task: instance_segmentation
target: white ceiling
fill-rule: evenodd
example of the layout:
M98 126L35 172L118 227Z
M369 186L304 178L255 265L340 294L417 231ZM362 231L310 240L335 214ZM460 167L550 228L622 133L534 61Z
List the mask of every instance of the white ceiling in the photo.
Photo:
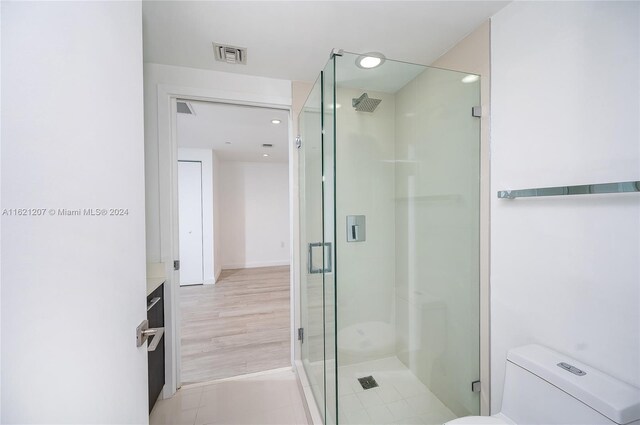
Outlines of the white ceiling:
M216 103L188 101L194 111L194 115L177 114L177 139L179 147L188 148L214 149L221 160L243 161L276 162L288 162L288 111L283 110ZM263 148L262 143L273 143L273 148ZM278 119L282 122L276 125L271 123L271 119ZM263 157L264 152L270 157Z
M389 58L422 64L430 64L465 36L506 5L508 1L479 1L199 1L144 1L143 6L144 38L144 59L148 62L304 81L314 81L326 62L333 47L360 53L375 51L381 52ZM213 41L247 48L247 65L234 65L215 61L212 46Z

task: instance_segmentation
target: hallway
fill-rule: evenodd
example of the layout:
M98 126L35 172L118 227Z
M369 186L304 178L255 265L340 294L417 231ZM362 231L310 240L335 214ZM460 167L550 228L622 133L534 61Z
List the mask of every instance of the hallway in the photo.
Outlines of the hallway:
M289 266L223 270L217 284L210 285L185 286L180 288L181 322L182 384L186 385L291 366L290 297Z

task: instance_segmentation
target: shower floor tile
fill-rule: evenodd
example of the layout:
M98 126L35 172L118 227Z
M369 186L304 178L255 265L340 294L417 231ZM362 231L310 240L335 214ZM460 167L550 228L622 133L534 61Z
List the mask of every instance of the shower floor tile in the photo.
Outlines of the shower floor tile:
M339 388L345 391L339 391L340 424L351 425L372 424L376 425L401 424L438 425L457 417L444 404L395 357L388 358L339 367ZM357 379L367 376L373 376L379 386L364 391Z

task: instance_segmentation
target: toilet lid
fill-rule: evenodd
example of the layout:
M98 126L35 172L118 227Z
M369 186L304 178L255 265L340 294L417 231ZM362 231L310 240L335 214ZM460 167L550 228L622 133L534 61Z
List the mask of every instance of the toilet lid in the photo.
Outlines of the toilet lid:
M506 421L497 417L489 416L468 416L449 421L444 425L503 425L510 423Z

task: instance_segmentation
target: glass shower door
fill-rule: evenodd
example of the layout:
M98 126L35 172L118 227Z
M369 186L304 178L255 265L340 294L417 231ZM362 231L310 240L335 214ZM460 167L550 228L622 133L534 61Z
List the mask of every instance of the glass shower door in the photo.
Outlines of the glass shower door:
M301 144L299 151L299 168L301 220L301 255L307 261L301 273L301 322L305 336L301 349L302 361L317 404L325 424L337 424L337 389L336 322L335 257L335 134L334 61L330 60L314 86L299 117Z
M335 217L336 283L337 297L334 334L337 347L338 403L338 421L340 425L405 423L412 424L441 424L456 417L479 414L480 394L472 391L472 382L479 380L479 175L480 119L472 115L472 109L480 104L479 76L390 60L381 60L375 68L360 63L364 56L345 52L334 59L335 117Z
M301 258L305 259L301 273L301 320L305 335L301 350L302 362L324 424L387 424L396 423L441 424L456 417L479 414L480 396L471 389L479 377L479 180L480 121L471 110L480 104L479 76L390 60L380 61L378 68L363 67L359 55L344 52L331 58L319 76L298 120L302 142L299 151Z
M325 270L324 277L324 314L325 328L324 332L325 348L325 398L326 402L325 425L332 425L338 422L337 415L338 411L337 398L337 343L336 338L337 316L337 251L335 218L336 210L336 179L335 168L336 158L335 141L336 117L337 113L335 101L335 56L327 64L322 74L323 79L322 102L322 175L323 213L323 238L327 248L326 253L327 259L333 266Z
M324 419L325 407L324 312L323 271L322 192L322 76L319 76L299 116L299 127L301 142L298 152L299 156L300 248L301 257L300 296L301 326L304 333L301 346L301 360L317 406Z

